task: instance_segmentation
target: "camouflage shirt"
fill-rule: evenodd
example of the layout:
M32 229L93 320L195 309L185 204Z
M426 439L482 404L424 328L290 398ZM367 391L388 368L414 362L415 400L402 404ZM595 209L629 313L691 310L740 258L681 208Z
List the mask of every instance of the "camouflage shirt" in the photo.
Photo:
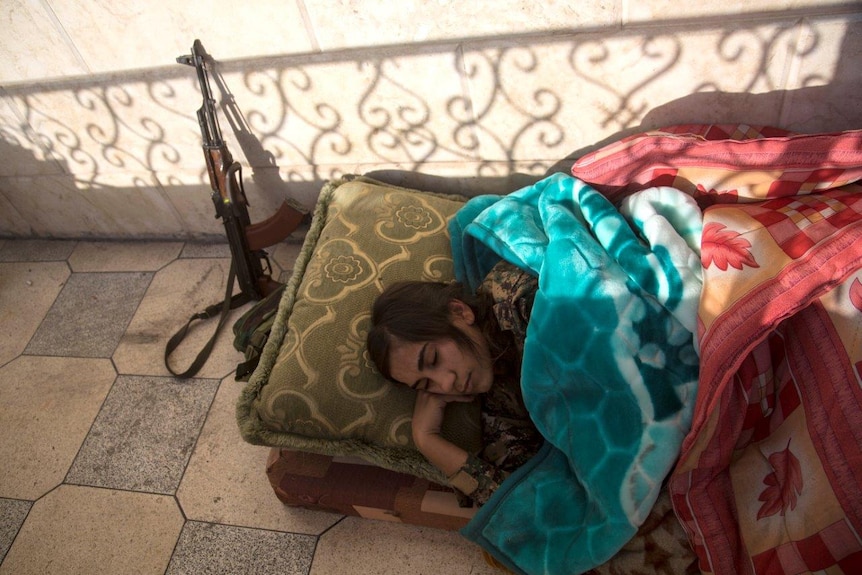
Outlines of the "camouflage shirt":
M478 291L489 296L493 304L493 314L500 329L495 336L495 347L502 350L494 362L495 377L493 386L482 398L483 449L478 455L470 454L464 466L449 480L479 505L483 505L506 478L535 454L542 445L543 439L530 418L523 401L520 388L520 366L527 326L538 282L535 277L502 260L489 273Z

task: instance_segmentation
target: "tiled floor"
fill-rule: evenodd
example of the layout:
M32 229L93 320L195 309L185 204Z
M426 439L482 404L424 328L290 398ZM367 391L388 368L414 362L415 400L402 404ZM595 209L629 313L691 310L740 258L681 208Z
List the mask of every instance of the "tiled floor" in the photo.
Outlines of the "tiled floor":
M195 379L181 381L170 376L163 364L164 341L194 312L221 299L229 261L227 246L176 242L130 243L67 241L0 240L0 562L0 574L272 574L500 574L485 564L478 550L455 533L285 507L275 498L264 473L268 448L242 442L235 423L234 406L242 385L231 375L240 356L233 348L229 328L220 336L211 358ZM297 234L271 250L271 258L279 276L287 277L303 239ZM214 323L195 331L173 358L177 367L186 367L214 327Z

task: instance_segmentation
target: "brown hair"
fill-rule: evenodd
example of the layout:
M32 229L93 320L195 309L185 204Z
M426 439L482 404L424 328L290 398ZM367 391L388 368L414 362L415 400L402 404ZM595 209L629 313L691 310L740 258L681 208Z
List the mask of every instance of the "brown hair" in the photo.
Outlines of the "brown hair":
M459 283L409 281L394 284L385 289L376 299L372 308L372 327L367 336L367 346L370 357L382 375L391 380L390 351L394 342L424 342L450 338L460 347L479 352L474 341L464 332L452 324L449 303L454 300L459 300L471 307L476 318L476 323L487 339L490 325L496 326L496 321L490 322L490 304L482 297L476 296Z

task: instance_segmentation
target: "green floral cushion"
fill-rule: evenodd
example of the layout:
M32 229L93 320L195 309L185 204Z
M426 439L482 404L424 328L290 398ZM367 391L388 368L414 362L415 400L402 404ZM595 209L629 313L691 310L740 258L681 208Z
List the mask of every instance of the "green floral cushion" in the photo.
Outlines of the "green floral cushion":
M257 368L238 402L238 419L244 439L252 443L334 455L357 455L383 467L439 481L441 476L412 445L411 426L414 391L391 383L377 373L368 357L365 342L372 302L385 286L403 279L452 280L454 272L446 223L463 204L464 198L438 195L386 185L366 178L329 182L321 192L310 230L279 308L271 336ZM454 403L447 411L443 434L469 451L478 451L481 439L478 405Z

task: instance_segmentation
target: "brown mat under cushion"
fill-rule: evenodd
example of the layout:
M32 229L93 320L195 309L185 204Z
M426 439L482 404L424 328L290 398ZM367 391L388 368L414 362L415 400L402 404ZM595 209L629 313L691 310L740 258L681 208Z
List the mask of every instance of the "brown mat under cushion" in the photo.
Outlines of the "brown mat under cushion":
M474 508L460 508L458 497L452 489L411 475L389 471L355 458L334 457L284 449L274 448L270 451L267 467L267 475L278 499L288 505L374 519L400 522L449 530L457 530L466 525L475 512Z

